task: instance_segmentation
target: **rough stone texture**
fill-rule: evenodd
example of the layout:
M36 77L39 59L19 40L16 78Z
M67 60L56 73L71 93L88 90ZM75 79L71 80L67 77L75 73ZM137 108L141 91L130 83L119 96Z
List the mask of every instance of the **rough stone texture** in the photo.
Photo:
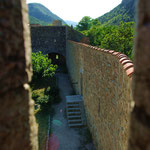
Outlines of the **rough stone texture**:
M135 50L135 59L134 57L135 63L135 74L133 80L133 94L135 102L135 107L132 113L131 118L131 132L129 142L129 150L149 150L150 148L150 67L149 63L150 53L150 41L149 43L150 35L150 1L148 0L139 0L138 9L138 17L137 32Z
M0 76L0 99L1 103L0 108L0 150L17 150L21 148L23 150L38 150L37 143L37 129L35 123L35 119L33 113L33 108L34 104L32 100L30 99L30 95L28 83L31 78L31 62L30 55L31 57L30 37L28 25L28 21L27 8L25 0L1 0L0 3L0 63L1 67Z
M66 30L67 36L67 40L72 40L73 41L85 43L89 44L89 39L84 35L79 32L68 26L67 26Z
M45 54L52 53L58 53L64 56L66 55L66 39L71 40L78 42L89 43L89 42L88 38L84 36L84 35L78 32L67 26L47 26L31 25L31 32L32 48L33 52L40 51L41 51Z
M66 58L68 69L71 76L71 79L77 94L83 94L84 103L88 120L88 124L92 133L97 150L126 150L128 146L129 125L130 115L132 107L133 102L131 86L131 78L127 76L127 73L123 66L119 61L120 58L126 57L125 55L117 53L119 57L116 56L116 53L112 54L114 51L102 50L85 44L75 43L77 42L68 41L67 43Z
M37 51L41 51L45 54L52 53L58 53L64 56L65 56L66 44L66 27L64 26L31 26L31 32L32 48L33 52Z

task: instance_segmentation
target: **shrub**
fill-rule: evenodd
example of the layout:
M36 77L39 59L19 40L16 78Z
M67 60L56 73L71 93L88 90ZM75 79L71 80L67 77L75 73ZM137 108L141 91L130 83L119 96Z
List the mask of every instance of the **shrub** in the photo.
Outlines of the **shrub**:
M50 77L50 76L52 77L54 75L57 68L57 65L53 65L51 59L48 59L48 55L46 55L42 54L41 50L40 52L32 53L32 61L33 75L33 79L36 80L39 78Z
M61 99L59 95L59 88L54 86L50 88L49 86L45 91L45 94L53 97L53 99L51 99L53 104L57 104L57 103L61 102Z

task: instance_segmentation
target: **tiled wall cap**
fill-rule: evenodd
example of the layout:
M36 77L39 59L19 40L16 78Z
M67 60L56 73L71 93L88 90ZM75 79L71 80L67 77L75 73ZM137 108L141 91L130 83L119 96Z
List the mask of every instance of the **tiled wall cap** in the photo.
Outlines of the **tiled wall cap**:
M119 62L123 63L121 64L124 65L128 63L132 63L132 61L128 59L125 59Z
M122 57L122 59L121 57L119 61L122 63L124 60L130 60L126 57Z
M111 54L115 55L119 55L121 53L119 52L114 52Z
M72 41L71 42L73 43L80 44L90 48L105 52L106 53L108 53L114 55L119 58L119 62L122 64L124 69L125 69L127 76L131 77L129 78L132 79L132 75L134 71L134 67L132 66L134 66L132 62L126 55L119 52L116 52L112 50L107 50L103 49L93 46L86 44L76 42Z
M122 67L126 70L132 67L133 67L133 63L128 63L126 64Z
M134 71L134 67L132 67L126 70L127 76L131 77Z
M126 55L122 53L119 55L123 55L126 56Z
M104 52L108 52L108 50L104 50Z
M122 54L121 54L117 56L119 57L117 58L121 58L119 59L123 58L127 58L127 56Z
M111 54L115 51L113 50L109 50L109 54L110 52Z

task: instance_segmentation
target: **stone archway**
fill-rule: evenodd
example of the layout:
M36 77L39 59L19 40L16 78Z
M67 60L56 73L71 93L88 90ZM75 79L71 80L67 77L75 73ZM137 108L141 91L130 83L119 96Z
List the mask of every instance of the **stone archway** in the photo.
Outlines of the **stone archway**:
M58 66L62 66L66 65L66 60L65 56L62 55L58 53L48 53L48 58L52 60L52 63L58 65Z

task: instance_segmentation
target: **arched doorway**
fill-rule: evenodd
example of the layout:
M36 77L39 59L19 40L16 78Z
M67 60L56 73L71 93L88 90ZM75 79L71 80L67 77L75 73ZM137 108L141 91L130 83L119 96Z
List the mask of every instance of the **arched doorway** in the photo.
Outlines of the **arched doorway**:
M66 64L66 60L65 56L62 55L58 53L49 53L48 56L48 58L52 60L52 64L57 65L58 65L58 67L57 71L66 72L67 72Z

